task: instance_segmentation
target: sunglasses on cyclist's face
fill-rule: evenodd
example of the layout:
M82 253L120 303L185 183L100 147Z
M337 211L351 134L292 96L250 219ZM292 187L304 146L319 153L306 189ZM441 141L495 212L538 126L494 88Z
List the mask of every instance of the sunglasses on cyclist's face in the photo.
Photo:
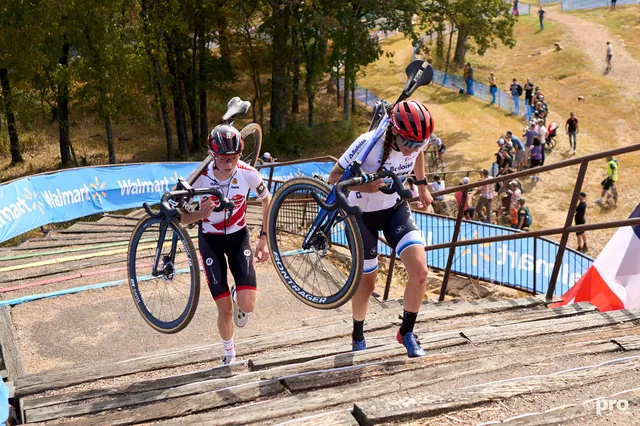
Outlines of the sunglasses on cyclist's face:
M240 154L236 154L232 155L217 155L215 160L225 163L233 163L238 161L240 157Z
M402 136L398 134L397 137L400 137L401 141L401 142L406 148L410 149L414 149L419 148L425 145L426 141L415 141L407 139Z

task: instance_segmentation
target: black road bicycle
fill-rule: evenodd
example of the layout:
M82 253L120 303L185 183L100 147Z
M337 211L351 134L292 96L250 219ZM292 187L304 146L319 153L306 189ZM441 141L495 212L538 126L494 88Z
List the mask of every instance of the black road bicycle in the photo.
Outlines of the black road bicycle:
M219 199L220 204L214 211L227 210L230 216L234 205L215 188L193 190L191 186L214 159L209 154L185 180L180 179L173 191L167 192L161 197L159 213L153 212L147 203L142 204L147 214L140 219L133 231L130 239L127 260L128 283L136 306L145 321L155 330L165 333L175 333L185 328L193 318L199 298L200 288L200 268L196 249L186 228L180 225L180 210L193 211L192 202L196 196L211 195ZM254 166L259 156L262 139L262 132L258 123L250 123L240 131L246 144L241 159ZM232 125L234 120L240 115L246 114L251 104L235 96L228 104L228 109L222 119L224 124Z

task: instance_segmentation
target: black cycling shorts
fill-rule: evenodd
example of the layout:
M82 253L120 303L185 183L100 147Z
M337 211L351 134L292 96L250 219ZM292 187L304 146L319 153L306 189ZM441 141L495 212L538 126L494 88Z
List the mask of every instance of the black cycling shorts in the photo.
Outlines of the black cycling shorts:
M438 150L439 153L445 153L446 151L446 146L443 144L442 143Z
M604 190L608 190L612 188L614 184L614 181L609 177L608 177L604 179L601 184Z
M199 231L199 249L208 285L214 300L230 296L230 291L227 278L227 264L235 281L236 291L249 290L256 290L256 275L253 263L253 255L250 245L250 236L247 227L231 234L207 234Z
M383 231L384 236L390 247L395 248L398 256L407 248L413 245L425 245L424 239L421 232L416 225L407 201L403 201L393 207L382 210L370 212L364 212L360 215L355 216L362 236L364 252L364 274L371 273L377 270L377 258L378 232Z

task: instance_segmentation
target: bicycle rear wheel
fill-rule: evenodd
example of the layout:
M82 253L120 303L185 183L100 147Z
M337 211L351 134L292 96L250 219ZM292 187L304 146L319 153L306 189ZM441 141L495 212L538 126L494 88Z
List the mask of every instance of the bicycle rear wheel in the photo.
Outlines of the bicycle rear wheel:
M256 163L259 158L262 140L262 131L260 125L256 123L250 123L241 130L241 135L245 143L244 150L240 159L255 168Z
M315 192L324 200L331 190L328 184L318 179L310 178L297 178L289 181L276 192L270 204L267 218L268 228L267 236L272 259L280 278L293 295L307 305L319 309L329 309L339 307L348 301L356 291L362 275L364 258L362 242L356 219L352 216L347 217L341 210L332 221L327 218L313 235L311 248L303 250L302 243L311 226L321 210L311 194Z
M129 245L128 256L128 282L136 307L146 322L153 328L162 333L173 334L185 328L193 317L198 303L200 288L200 271L195 248L187 231L174 219L168 224L164 233L164 238L158 258L157 273L156 277L152 272L158 241L161 236L161 220L145 216L138 223L134 229Z

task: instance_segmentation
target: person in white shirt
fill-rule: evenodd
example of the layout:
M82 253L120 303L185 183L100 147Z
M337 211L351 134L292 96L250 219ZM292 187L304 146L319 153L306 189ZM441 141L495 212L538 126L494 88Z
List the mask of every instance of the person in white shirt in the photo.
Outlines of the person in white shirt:
M441 179L440 175L435 174L437 175L433 175L433 181L430 185L430 191L431 193L445 190L445 181ZM434 201L443 201L445 196L441 195L433 197Z
M538 123L539 125L538 132L541 143L542 155L542 159L540 165L540 166L544 165L545 159L545 146L546 140L548 133L548 131L544 123L544 120L540 119Z
M610 70L611 72L611 62L613 53L613 49L611 44L608 40L606 43L607 44L606 53L606 66L605 71L609 72Z

